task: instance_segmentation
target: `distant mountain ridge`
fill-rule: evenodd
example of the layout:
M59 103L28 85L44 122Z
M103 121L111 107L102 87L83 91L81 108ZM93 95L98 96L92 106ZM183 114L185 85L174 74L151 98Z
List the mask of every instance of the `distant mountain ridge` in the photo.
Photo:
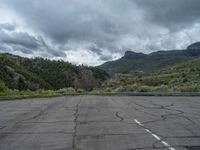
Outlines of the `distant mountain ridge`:
M114 61L109 61L97 67L101 69L102 69L111 74L118 73L128 73L132 71L141 71L148 72L157 70L174 65L178 63L181 63L189 60L195 57L199 57L200 55L200 42L196 42L196 43L190 45L184 50L175 50L163 51L159 51L148 54L138 53L131 51L127 51L124 56L119 59Z
M197 43L194 43L187 47L188 50L200 50L200 42L195 42Z

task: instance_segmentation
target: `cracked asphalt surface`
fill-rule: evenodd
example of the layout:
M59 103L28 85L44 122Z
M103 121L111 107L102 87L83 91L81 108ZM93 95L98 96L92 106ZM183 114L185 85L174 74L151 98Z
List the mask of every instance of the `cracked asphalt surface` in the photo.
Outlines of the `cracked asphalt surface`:
M90 96L67 97L39 99L8 101L0 101L0 149L5 150L33 150L37 149L42 150L152 150L156 149L161 150L196 150L200 149L200 97L120 97Z

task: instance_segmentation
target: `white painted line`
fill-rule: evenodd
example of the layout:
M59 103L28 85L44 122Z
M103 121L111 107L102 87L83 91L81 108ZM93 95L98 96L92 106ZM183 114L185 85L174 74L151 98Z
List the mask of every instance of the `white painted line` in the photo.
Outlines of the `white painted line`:
M142 124L136 119L133 120L139 125L142 126L144 125Z
M163 140L161 143L166 146L168 147L169 146L168 143L164 142Z
M151 134L154 138L160 142L166 147L170 150L176 150L172 147L166 142L162 140L161 139L160 137L148 129L146 128L145 127L141 122L136 119L133 120L137 123L135 124L137 124L145 129L145 131Z
M151 134L151 131L149 129L145 129L147 132Z
M160 137L159 138L156 134L152 134L153 138L154 136L159 142L161 140Z

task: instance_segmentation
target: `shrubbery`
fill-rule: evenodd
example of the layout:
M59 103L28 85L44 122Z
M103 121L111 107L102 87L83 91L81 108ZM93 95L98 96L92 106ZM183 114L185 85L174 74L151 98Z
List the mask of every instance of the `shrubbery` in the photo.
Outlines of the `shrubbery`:
M57 90L57 92L63 95L65 95L70 94L68 95L72 94L76 94L78 91L77 91L73 88L71 87L67 87L69 88L64 88ZM79 88L79 92L81 91Z
M175 87L174 89L175 91L184 92L200 92L200 86L198 85L186 85L179 87Z
M7 87L6 88L5 84L1 79L0 81L0 92L2 93L6 91Z
M152 92L151 87L147 86L140 86L139 88L138 86L137 92L151 92L151 90Z
M112 79L109 80L104 83L105 87L103 88L108 88L112 91L116 91L116 89L123 89L123 91L130 92L200 92L200 58L198 58L193 60L186 63L173 66L170 68L166 68L162 70L149 73L145 73L141 72L140 74L132 72L131 74L119 74L115 75Z

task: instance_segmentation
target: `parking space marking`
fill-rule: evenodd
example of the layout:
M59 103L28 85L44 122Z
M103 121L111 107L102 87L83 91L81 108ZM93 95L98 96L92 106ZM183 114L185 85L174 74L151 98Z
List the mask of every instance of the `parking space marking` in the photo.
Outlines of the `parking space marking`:
M135 123L145 129L145 131L152 135L152 136L166 147L170 149L168 150L175 150L175 148L171 147L168 143L162 140L161 139L160 137L145 127L141 122L136 119L134 119Z

